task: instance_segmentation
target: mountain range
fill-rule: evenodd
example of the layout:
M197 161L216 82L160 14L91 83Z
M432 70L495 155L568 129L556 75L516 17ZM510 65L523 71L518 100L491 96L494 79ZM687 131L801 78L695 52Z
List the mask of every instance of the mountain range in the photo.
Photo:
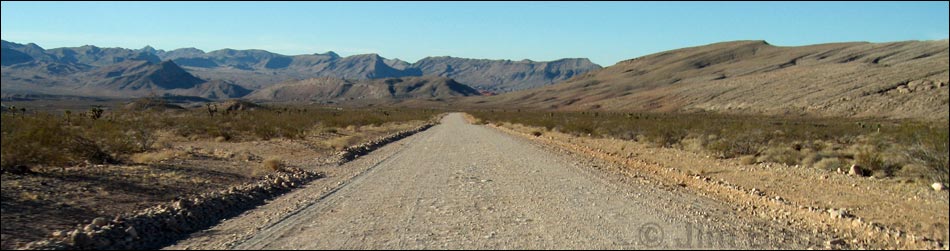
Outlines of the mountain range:
M88 45L80 47L45 49L35 44L18 44L2 40L2 77L4 94L22 93L74 95L91 95L109 97L131 97L157 94L196 95L207 98L230 98L241 97L253 90L262 89L278 83L324 77L346 80L362 80L430 76L438 76L452 78L485 92L497 93L553 84L585 72L602 68L586 59L565 59L548 62L470 59L446 57L428 57L411 64L397 59L387 59L373 53L343 57L333 53L288 56L261 50L241 50L225 49L207 52L192 47L167 51L147 47L140 49L104 48Z
M441 101L447 98L475 96L480 95L479 91L449 78L434 76L425 76L423 77L411 77L359 80L348 80L326 77L281 83L256 91L244 98L252 100L293 102L312 102L328 104L344 103L364 105L369 104L390 104L405 100L415 99Z
M731 41L666 51L635 58L602 68L585 59L565 59L548 62L467 59L447 57L428 57L412 63L371 54L342 57L334 53L288 56L257 50L220 50L207 53L197 49L157 50L148 47L137 50L88 46L45 50L36 45L2 42L2 93L26 93L89 96L131 97L160 94L218 99L240 97L263 101L306 102L329 104L394 104L430 106L489 108L520 108L550 110L748 113L778 115L807 115L856 117L916 118L946 120L950 115L948 84L948 40L879 43L857 42L820 44L801 46L776 46L764 41Z

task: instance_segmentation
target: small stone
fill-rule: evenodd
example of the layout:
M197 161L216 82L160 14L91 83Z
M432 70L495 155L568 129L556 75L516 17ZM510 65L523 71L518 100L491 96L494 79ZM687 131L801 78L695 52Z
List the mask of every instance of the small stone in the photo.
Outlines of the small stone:
M125 230L125 233L130 237L134 239L138 239L138 234L135 228L130 226L129 228Z
M844 245L847 243L842 239L834 239L827 242L826 243L826 247L831 248L835 247L839 247Z
M830 215L830 219L835 219L850 218L850 213L843 209L828 209L827 211Z
M102 217L98 217L100 218L96 218L92 221L92 225L94 225L98 227L100 227L104 226L108 224L108 220Z
M942 183L936 182L938 183L933 183L931 187L936 191L942 191L946 190L946 186Z
M78 230L74 230L74 231L70 233L70 241L73 245L81 247L82 246L86 245L88 241L88 238L86 234Z
M68 235L68 232L66 231L53 231L51 234L52 237L57 238L64 237Z

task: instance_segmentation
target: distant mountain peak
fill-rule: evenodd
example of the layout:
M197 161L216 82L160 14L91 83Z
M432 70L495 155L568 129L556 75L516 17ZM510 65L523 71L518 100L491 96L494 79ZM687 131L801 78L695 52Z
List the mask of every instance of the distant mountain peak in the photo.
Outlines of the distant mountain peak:
M139 50L140 51L153 54L157 54L158 53L163 51L157 50L151 46L150 45L146 45L146 46Z

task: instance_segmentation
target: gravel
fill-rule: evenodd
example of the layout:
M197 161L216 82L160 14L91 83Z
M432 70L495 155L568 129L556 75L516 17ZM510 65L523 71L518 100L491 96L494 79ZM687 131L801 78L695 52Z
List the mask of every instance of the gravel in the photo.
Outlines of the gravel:
M361 163L365 167L345 166L364 171L334 188L311 186L298 191L298 196L320 195L312 201L291 203L302 207L286 214L260 212L278 218L242 217L228 223L221 231L239 231L247 234L246 238L210 234L176 244L173 249L215 248L254 249L585 249L696 248L806 248L823 246L825 239L787 228L782 224L736 212L732 206L690 193L677 186L667 186L645 179L619 178L604 171L617 169L610 164L551 150L489 128L465 123L460 114L451 114L443 119L442 124L401 141L402 145L381 157L376 151L365 156L379 161Z

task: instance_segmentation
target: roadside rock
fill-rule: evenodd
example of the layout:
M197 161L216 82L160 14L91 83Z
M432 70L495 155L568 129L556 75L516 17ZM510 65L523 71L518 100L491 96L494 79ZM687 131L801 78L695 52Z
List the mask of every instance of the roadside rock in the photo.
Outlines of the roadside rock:
M425 130L435 125L435 123L428 123L419 127L405 131L399 132L364 143L358 145L346 147L341 151L337 153L335 158L330 160L330 162L335 162L339 164L355 159L391 142L397 141Z
M168 244L195 231L215 225L221 220L236 216L245 211L264 204L266 200L271 199L313 180L323 178L325 174L297 169L292 169L266 175L256 182L236 186L220 191L214 191L199 195L193 198L176 200L169 203L147 208L138 212L117 217L111 221L104 218L96 218L92 222L70 232L58 232L48 239L29 243L22 249L51 249L55 250L72 249L156 249Z
M108 220L104 218L100 217L99 218L95 218L92 222L92 225L94 225L98 227L102 227L106 225L108 222Z

